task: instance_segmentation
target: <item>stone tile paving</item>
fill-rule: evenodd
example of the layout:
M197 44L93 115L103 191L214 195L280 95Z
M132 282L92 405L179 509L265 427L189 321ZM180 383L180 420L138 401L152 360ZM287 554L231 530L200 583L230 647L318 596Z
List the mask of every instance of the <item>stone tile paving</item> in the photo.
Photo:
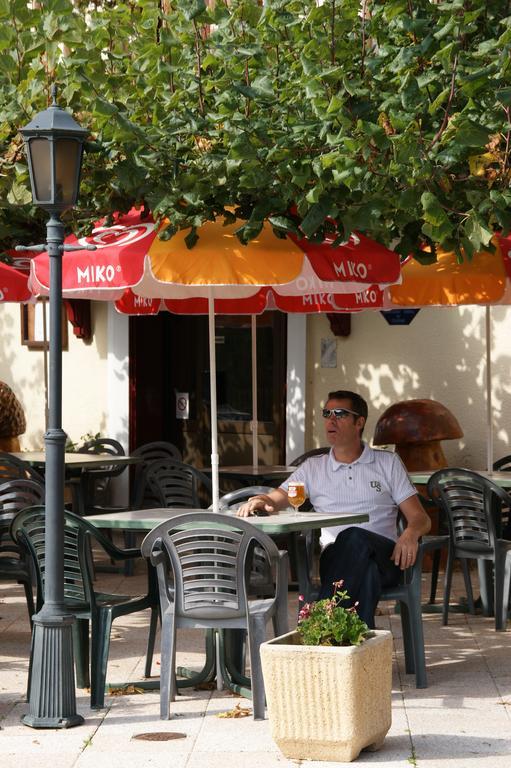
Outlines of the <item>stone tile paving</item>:
M219 718L217 714L233 708L237 703L250 708L250 702L224 691L188 689L171 707L172 720L160 721L158 692L107 697L104 711L91 711L87 691L77 691L77 710L85 717L85 725L67 730L33 730L21 724L20 717L27 710L25 692L31 635L21 586L0 584L0 768L19 768L28 764L43 768L122 768L128 765L145 768L285 768L299 763L285 759L272 740L268 720L256 722L251 718ZM378 753L362 753L355 764L359 766L438 768L469 768L473 765L509 768L511 760L511 632L495 633L492 619L452 612L448 627L441 627L439 614L424 614L429 688L416 690L413 677L404 673L400 622L389 604L378 620L379 627L392 629L395 640L393 679L393 722L383 748ZM113 627L108 679L113 684L142 678L148 620L147 614L118 619ZM177 663L200 669L202 646L199 631L180 632ZM99 576L108 589L135 593L144 586L142 571L132 578L112 574ZM142 734L178 735L170 740L138 740L133 737ZM308 768L330 768L347 764L307 762ZM290 620L296 617L296 594L290 593ZM158 675L157 655L152 674Z

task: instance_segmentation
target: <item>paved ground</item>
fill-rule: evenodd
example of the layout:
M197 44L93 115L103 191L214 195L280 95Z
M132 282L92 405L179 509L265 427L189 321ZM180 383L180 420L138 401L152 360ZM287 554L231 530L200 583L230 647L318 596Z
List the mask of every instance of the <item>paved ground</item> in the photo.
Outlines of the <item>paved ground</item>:
M218 718L218 714L239 706L250 707L250 702L216 690L189 691L172 706L173 718L168 721L159 721L159 693L151 692L107 697L104 711L91 711L87 691L77 691L77 707L86 724L67 730L32 730L19 722L27 708L25 696L30 635L22 588L8 584L0 584L0 768L18 768L32 764L38 768L123 768L127 765L156 768L283 768L298 764L283 757L271 738L269 722L243 718ZM413 678L404 674L399 619L389 608L378 619L379 628L391 628L395 639L393 686L393 722L381 752L363 753L355 763L360 766L404 766L466 768L476 764L508 768L511 764L511 632L495 633L492 620L454 612L447 628L441 627L438 614L424 615L429 686L426 690L415 690ZM148 617L144 614L117 620L114 626L108 676L110 683L141 679ZM194 631L181 634L178 662L200 668L200 633ZM143 587L141 574L128 579L117 575L102 575L100 580L110 588L129 593ZM138 740L138 734L177 734L172 740ZM310 768L346 765L342 763L310 763ZM294 618L296 595L290 595L290 616Z

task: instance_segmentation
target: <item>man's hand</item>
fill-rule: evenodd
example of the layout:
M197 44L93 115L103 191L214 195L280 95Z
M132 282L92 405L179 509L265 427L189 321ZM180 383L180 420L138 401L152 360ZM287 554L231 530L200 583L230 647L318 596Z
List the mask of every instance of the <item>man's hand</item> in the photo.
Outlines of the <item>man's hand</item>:
M272 515L275 511L275 503L269 495L262 494L250 498L249 500L239 507L236 511L236 515L242 517L253 516L257 514L257 510L263 510Z
M404 570L414 564L416 559L418 548L418 538L413 531L407 528L402 534L396 542L391 558L397 566Z

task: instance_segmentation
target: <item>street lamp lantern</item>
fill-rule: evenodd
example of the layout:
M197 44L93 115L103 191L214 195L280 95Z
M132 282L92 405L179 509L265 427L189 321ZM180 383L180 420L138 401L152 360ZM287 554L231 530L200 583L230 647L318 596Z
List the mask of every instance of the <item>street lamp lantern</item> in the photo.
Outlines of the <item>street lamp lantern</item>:
M48 211L62 211L75 205L78 197L83 149L83 144L88 132L79 125L68 112L59 107L56 102L56 86L52 85L52 103L49 108L37 114L30 123L20 130L25 142L31 183L33 202Z
M50 319L49 361L50 365L48 427L44 437L46 457L45 502L45 558L44 603L41 609L33 618L30 683L28 697L29 711L23 718L24 724L36 728L68 728L83 723L83 718L76 713L76 703L72 628L75 620L65 604L64 577L64 500L66 435L62 428L62 255L65 250L95 249L95 246L64 246L64 229L59 213L75 204L78 196L83 146L87 131L79 126L70 114L56 105L56 87L52 85L52 105L36 116L28 125L20 130L25 142L34 202L50 214L47 224L46 244L27 247L35 251L47 250L50 261L50 278L49 297ZM17 250L26 250L27 246L17 246Z

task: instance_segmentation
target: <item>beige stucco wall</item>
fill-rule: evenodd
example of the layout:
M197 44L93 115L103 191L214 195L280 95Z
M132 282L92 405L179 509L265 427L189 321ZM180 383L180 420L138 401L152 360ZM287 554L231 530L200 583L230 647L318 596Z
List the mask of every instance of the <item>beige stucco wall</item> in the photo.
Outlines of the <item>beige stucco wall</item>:
M485 309L480 307L422 309L409 326L389 326L379 312L363 312L352 316L350 337L336 339L337 368L321 368L321 338L334 338L325 315L308 319L307 379L307 402L311 404L306 416L306 449L323 444L323 427L320 410L325 394L334 389L345 388L359 391L368 401L371 407L365 437L371 438L378 418L388 406L396 401L413 398L430 398L438 400L448 407L458 419L464 431L464 439L443 442L444 451L450 464L478 468L486 468L486 420ZM494 459L510 453L511 411L511 307L493 307L491 311L493 336L492 353L492 381L494 424Z
M72 326L68 324L69 349L63 352L63 388L64 394L62 420L63 428L74 442L89 432L106 434L107 415L107 304L92 302L93 341L88 345L74 336ZM39 449L43 447L43 437L45 429L44 404L44 374L43 351L31 350L20 344L20 309L18 305L0 304L0 378L10 385L24 406L27 422L27 431L20 439L22 449Z

